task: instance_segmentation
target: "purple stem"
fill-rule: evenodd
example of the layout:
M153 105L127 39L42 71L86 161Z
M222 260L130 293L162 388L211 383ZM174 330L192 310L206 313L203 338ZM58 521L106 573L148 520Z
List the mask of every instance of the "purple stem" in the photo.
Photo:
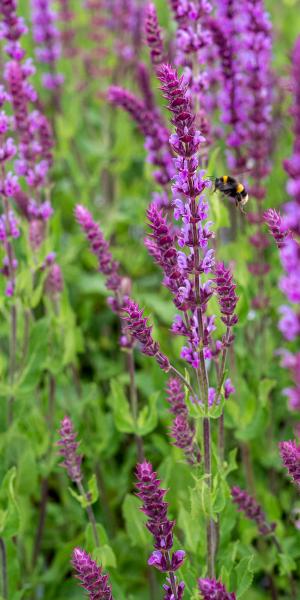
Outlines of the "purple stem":
M137 391L135 379L135 368L133 352L132 348L130 348L127 353L127 361L129 373L130 383L130 400L132 416L136 426L138 415L138 404ZM137 448L138 463L142 463L145 459L144 454L143 441L141 436L135 434L135 440Z
M6 550L5 543L2 537L0 537L0 550L1 560L2 582L2 595L4 600L8 600L8 591L7 570L7 563Z

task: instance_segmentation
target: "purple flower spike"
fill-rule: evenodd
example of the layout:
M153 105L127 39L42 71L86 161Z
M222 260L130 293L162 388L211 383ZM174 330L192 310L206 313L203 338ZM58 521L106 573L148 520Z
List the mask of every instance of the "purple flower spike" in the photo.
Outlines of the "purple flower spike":
M287 470L292 479L297 486L300 486L300 445L297 444L296 441L284 441L279 443L280 452L283 464Z
M79 443L77 440L77 435L74 431L73 424L70 418L66 416L61 423L61 427L59 431L60 439L57 443L59 447L59 453L64 459L60 465L66 469L71 480L76 483L80 483L82 479L81 467L82 457L78 452Z
M133 338L140 342L141 346L141 351L148 356L154 356L161 369L168 372L170 368L170 364L168 358L160 352L159 344L153 340L151 331L152 327L148 325L148 319L143 316L143 310L140 309L137 303L130 299L128 299L123 306L123 312L128 315L123 317L129 331Z
M180 381L176 378L169 378L167 386L167 400L170 405L170 411L175 417L175 418L170 429L171 436L174 440L173 444L177 447L182 449L185 455L187 462L191 464L198 464L201 460L201 456L199 448L195 441L195 428L193 423L188 416L188 410L185 401L185 395Z
M225 268L224 264L220 263L216 265L215 272L215 276L216 292L219 300L220 310L222 315L221 319L227 327L231 327L237 323L238 319L237 315L235 314L235 310L238 299L235 292L236 285L233 283L232 276L230 269Z
M45 289L47 293L48 293L50 297L55 298L63 291L63 285L64 285L62 272L60 267L57 263L53 263L50 267L46 280L45 285Z
M137 465L136 475L137 479L136 486L138 490L137 496L143 501L143 505L141 509L144 512L148 519L146 526L154 538L154 551L148 560L148 564L153 566L162 572L169 573L169 578L164 586L166 600L173 600L182 598L184 587L183 583L178 583L174 574L181 566L185 558L185 552L182 550L177 550L171 554L173 543L173 530L175 522L169 520L167 515L168 505L164 500L166 494L166 490L160 487L160 481L157 477L157 473L153 469L151 463L144 462Z
M82 205L76 205L75 214L76 219L86 236L89 242L91 250L94 253L98 260L99 267L99 271L105 275L107 279L107 288L116 291L120 286L121 282L121 278L118 273L118 262L114 261L109 250L109 244L104 238L103 234L98 224L94 221L92 216L88 210Z
M252 496L251 496L245 491L236 486L231 489L231 493L233 501L238 507L239 511L244 513L246 517L255 522L259 530L262 535L267 535L273 532L276 526L274 523L270 524L266 522L266 517L261 507Z
M168 519L167 514L168 504L163 500L166 493L165 489L160 488L160 481L157 477L157 473L153 469L151 463L145 462L137 465L137 469L136 473L137 481L136 486L138 490L137 496L143 501L143 506L141 510L146 514L148 518L147 527L154 537L155 542L154 545L157 550L161 552L165 552L170 551L173 545L173 536L172 532L175 522Z
M37 46L36 52L36 56L39 62L48 65L49 71L43 75L43 82L45 89L54 90L60 87L64 80L63 75L57 72L57 62L61 54L60 33L56 26L57 15L51 8L50 0L31 0L33 29L34 39Z
M235 593L231 593L227 592L225 586L220 582L214 579L207 579L203 578L198 580L198 585L202 600L236 600L236 596Z
M108 582L108 575L103 574L102 568L98 566L96 562L90 557L90 555L80 548L75 548L73 552L72 564L76 572L76 575L84 589L88 592L90 600L113 600L111 587Z
M264 219L268 226L269 230L275 241L278 247L278 248L282 248L285 244L287 240L290 236L290 232L288 231L286 226L280 213L273 209L268 209L264 214Z
M164 53L161 29L159 26L157 14L155 6L152 3L147 6L146 12L145 29L147 43L150 49L151 59L153 64L156 65L163 63L163 57Z
M181 289L185 284L185 280L183 272L179 265L179 254L175 246L175 237L171 227L155 203L152 203L147 210L147 215L152 232L145 241L148 250L154 259L161 267L165 275L163 282L166 287L174 294L174 301L177 308L184 310L188 308L188 303L181 297Z
M165 590L164 600L174 600L174 595L170 583L171 585L170 579L167 578L167 583L163 585L163 589ZM177 580L175 576L175 584L177 588L177 600L182 600L184 592L185 586L184 582L181 582L177 584Z

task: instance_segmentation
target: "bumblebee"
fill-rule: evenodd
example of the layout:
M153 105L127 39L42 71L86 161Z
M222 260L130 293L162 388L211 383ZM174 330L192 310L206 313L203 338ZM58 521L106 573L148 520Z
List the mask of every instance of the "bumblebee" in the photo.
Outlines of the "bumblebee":
M243 207L245 206L248 201L248 194L243 184L239 182L234 178L228 175L224 175L218 178L211 178L214 182L214 191L219 191L226 196L231 199L235 201L236 206L244 213Z

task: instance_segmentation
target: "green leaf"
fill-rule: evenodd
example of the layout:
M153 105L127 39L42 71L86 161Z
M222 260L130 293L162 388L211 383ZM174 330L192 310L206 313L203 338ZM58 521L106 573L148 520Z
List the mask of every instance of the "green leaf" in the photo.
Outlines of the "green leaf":
M140 500L131 494L127 494L123 503L122 510L126 525L126 529L130 539L132 543L132 545L142 547L147 546L150 540L150 537L147 531L145 524L147 519L145 515L141 511L141 504Z
M136 429L136 433L140 436L144 436L148 434L156 428L158 418L157 415L157 401L159 393L155 392L156 393L151 394L149 398L148 404L140 412L138 418Z
M126 433L134 433L134 423L132 415L130 409L129 404L124 391L124 387L122 385L117 379L111 381L111 388L110 403L112 406L115 424L119 432Z
M275 380L265 378L259 382L259 390L258 392L261 405L264 406L267 404L271 390L278 384Z
M95 542L92 524L90 523L89 522L85 530L85 535L86 547L87 551L92 552L95 547ZM108 544L108 537L104 527L101 524L97 523L96 528L98 536L99 541L101 546L107 544Z
M83 508L86 507L86 499L82 495L77 493L74 489L69 486L68 489L73 498L75 498L77 501Z
M10 538L18 533L20 524L20 513L15 491L15 482L17 474L16 467L12 467L4 477L1 488L0 500L3 507L1 515L1 529L3 537Z
M117 568L117 562L115 554L113 550L109 545L106 544L102 546L94 549L92 553L92 557L97 563L99 565L105 569L109 567Z
M88 493L89 503L92 504L93 504L98 500L99 494L97 483L96 475L94 473L92 477L89 481L88 484Z
M285 575L290 575L292 571L296 569L297 567L294 559L290 556L286 554L279 554L279 565L280 575L284 576Z
M196 519L191 517L191 512L184 506L180 502L180 506L178 516L178 525L183 532L184 530L185 540L185 546L186 550L196 554L199 542L201 538L201 519L199 519L199 513Z
M250 587L253 579L253 567L252 569L253 556L242 558L235 568L235 571L237 583L237 599L241 598Z

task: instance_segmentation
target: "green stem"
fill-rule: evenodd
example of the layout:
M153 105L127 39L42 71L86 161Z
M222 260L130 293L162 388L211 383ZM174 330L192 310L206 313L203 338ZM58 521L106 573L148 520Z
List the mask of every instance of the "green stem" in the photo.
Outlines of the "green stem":
M96 521L92 507L89 503L86 508L88 517L89 520L91 525L94 539L96 547L100 547L100 541L98 535L96 523ZM77 482L78 489L81 495L89 502L89 499L88 494L85 490L80 480L79 482Z

